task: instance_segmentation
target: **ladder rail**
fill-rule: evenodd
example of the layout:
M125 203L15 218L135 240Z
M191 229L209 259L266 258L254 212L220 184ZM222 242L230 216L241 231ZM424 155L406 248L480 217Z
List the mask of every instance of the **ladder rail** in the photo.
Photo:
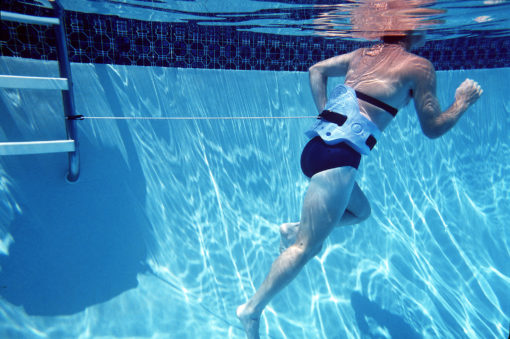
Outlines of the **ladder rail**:
M15 154L16 151L22 154L44 153L46 149L48 153L57 151L68 152L69 170L67 176L68 182L73 182L77 181L80 173L80 162L76 121L78 117L75 112L75 106L73 94L73 87L70 64L68 56L67 41L64 24L64 9L58 0L52 0L50 3L55 17L51 18L47 17L40 17L4 11L0 11L0 20L6 20L32 24L51 25L55 25L55 32L57 44L57 58L59 69L60 78L31 77L2 75L0 78L0 88L19 88L56 89L61 90L63 107L65 118L67 141L40 142L18 143L0 143L0 155L9 154Z
M64 78L46 77L21 76L5 75L0 75L0 88L27 89L53 89L68 90L68 79Z
M67 138L71 140L75 140L75 151L69 153L69 172L67 178L71 183L77 180L79 176L80 160L79 154L77 128L75 116L76 116L73 92L73 84L70 64L67 51L67 42L64 25L64 9L58 0L56 0L51 2L55 15L60 20L60 24L55 27L56 31L58 60L60 77L68 79L68 90L62 90L62 97L64 109L64 113L66 117L66 124Z

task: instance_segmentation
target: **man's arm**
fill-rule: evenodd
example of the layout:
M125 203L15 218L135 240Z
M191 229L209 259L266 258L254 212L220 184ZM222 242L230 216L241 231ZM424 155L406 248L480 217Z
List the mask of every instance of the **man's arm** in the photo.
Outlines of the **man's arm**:
M327 101L327 78L334 76L345 76L355 52L344 54L319 62L309 68L309 79L313 97L318 111L321 112Z
M453 127L468 108L475 103L483 92L480 86L472 80L467 79L457 88L453 104L446 110L442 113L436 94L436 77L434 68L430 62L424 60L418 69L419 73L415 82L413 93L415 108L418 115L422 130L427 137L432 138L440 137Z

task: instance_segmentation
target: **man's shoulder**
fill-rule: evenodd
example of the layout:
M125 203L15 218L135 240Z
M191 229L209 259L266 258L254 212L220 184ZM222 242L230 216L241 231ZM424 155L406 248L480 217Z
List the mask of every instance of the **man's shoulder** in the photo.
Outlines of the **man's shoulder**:
M402 71L416 81L423 79L428 78L435 73L435 69L432 63L427 59L413 53L408 52L408 56L405 61L401 63L401 71Z
M427 59L411 52L407 52L409 57L408 60L409 58L408 62L413 64L415 65L419 65L428 69L432 69L433 71L434 67L433 64Z

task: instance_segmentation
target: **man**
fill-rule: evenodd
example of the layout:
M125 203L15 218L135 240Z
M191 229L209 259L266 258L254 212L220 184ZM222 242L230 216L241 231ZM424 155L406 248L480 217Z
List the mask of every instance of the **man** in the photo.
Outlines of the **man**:
M259 338L259 321L261 313L270 300L294 278L308 261L319 252L325 239L336 226L355 224L365 220L370 214L369 202L355 181L361 154L368 154L375 144L381 133L392 120L398 108L404 107L412 98L424 134L430 138L437 138L452 128L464 113L482 94L481 86L468 78L457 88L453 104L442 113L436 95L436 77L434 68L429 61L409 52L414 47L418 47L424 43L424 36L411 31L403 35L383 37L381 43L368 48L364 48L317 63L309 69L310 82L313 96L320 118L306 134L312 138L303 151L301 161L303 171L311 180L305 196L299 223L283 224L280 229L282 236L282 253L274 262L268 275L253 297L237 309L237 314L244 327L248 338ZM327 79L334 76L345 76L345 83L336 87L328 100L326 96Z

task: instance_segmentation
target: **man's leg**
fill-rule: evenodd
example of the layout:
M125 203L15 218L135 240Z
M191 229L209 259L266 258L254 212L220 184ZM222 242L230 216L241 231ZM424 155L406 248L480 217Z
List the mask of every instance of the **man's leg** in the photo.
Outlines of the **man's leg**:
M357 183L355 183L346 209L340 221L336 226L343 226L357 224L367 219L371 213L370 203L362 191ZM298 230L299 230L299 222L293 222L289 223L285 223L280 226L281 239L280 244L280 254L287 248L295 242Z
M295 243L286 249L274 262L268 275L253 297L246 303L238 307L237 315L243 324L248 338L259 338L259 323L260 315L267 304L277 293L293 280L307 262L321 250L323 242L341 218L348 204L355 181L356 170L350 166L332 169L318 173L312 177L304 200L299 227Z
M337 226L343 226L356 224L360 223L365 220L369 217L371 213L371 209L370 204L368 200L362 191L357 183L355 183L348 205L346 209L342 218Z

